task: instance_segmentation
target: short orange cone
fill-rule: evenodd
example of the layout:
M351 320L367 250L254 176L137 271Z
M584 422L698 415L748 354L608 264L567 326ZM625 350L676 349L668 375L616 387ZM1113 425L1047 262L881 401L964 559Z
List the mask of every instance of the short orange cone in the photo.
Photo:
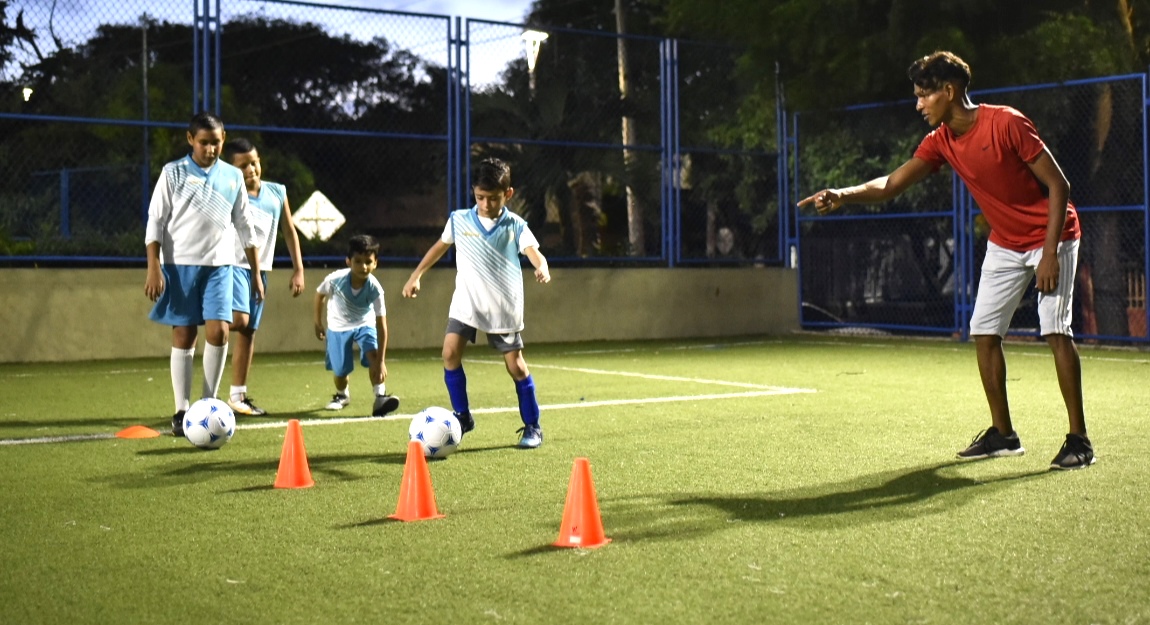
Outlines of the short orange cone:
M609 543L610 539L605 537L594 485L592 479L588 458L576 458L570 480L559 538L553 545L557 547L596 548Z
M298 419L290 419L288 423L275 484L275 488L306 488L314 485L309 466L300 423Z
M420 441L411 440L409 443L396 511L388 517L406 522L442 518L445 516L438 513L427 463Z
M115 434L116 438L131 439L153 438L161 436L159 432L146 426L140 425L135 425L122 429Z

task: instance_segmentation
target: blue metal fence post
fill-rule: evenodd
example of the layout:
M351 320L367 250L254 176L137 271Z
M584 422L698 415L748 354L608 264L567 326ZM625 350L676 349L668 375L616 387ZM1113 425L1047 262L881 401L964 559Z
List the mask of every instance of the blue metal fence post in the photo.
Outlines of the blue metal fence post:
M70 216L70 171L66 168L61 168L60 173L60 233L62 237L66 239L71 237Z
M1142 112L1143 118L1143 233L1143 270L1142 274L1143 286L1143 293L1150 275L1150 131L1148 127L1150 120L1148 113L1150 106L1150 93L1148 93L1147 76L1143 75L1141 79L1143 108ZM1150 335L1150 304L1144 296L1143 301L1145 325Z
M665 218L668 211L667 207L670 202L671 193L669 189L670 171L670 161L669 150L671 142L669 138L670 115L669 110L668 85L670 74L668 70L668 40L664 39L659 42L660 101L660 212L665 217L661 220L660 237L661 247L664 254L669 244L669 221Z

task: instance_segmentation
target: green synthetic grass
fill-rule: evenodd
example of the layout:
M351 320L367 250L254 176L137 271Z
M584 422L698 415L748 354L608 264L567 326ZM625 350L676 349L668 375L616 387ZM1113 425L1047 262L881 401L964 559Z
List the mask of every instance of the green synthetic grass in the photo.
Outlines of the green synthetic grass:
M544 407L545 446L533 452L515 449L514 389L495 352L472 347L466 367L478 425L453 457L429 466L442 519L410 523L391 522L404 466L407 422L401 418L323 425L306 420L364 415L371 410L365 371L353 374L352 406L341 413L322 412L332 388L319 354L257 355L250 392L274 416L244 419L231 444L206 453L172 437L10 444L13 440L106 435L138 422L165 430L171 405L167 359L0 367L0 526L0 623L1150 623L1150 563L1147 424L1150 359L1143 353L1082 348L1087 418L1100 461L1084 472L1047 471L1068 427L1050 357L1041 345L1009 344L1007 350L1013 419L1028 453L1024 456L958 464L953 454L989 423L971 346L942 341L814 337L531 347L526 351ZM555 549L571 467L575 457L589 457L609 545L595 550ZM403 414L447 402L437 353L394 351L389 359L389 390L403 397ZM286 418L301 418L315 485L302 491L273 489ZM817 392L765 395L777 387Z

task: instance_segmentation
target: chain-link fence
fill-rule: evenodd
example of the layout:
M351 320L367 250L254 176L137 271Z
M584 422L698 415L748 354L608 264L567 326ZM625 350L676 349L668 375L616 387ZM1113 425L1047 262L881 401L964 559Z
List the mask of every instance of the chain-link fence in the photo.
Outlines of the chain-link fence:
M937 332L964 336L989 232L979 210L956 176L933 175L883 206L848 206L832 216L798 215L803 324L812 328L871 328L892 331ZM1146 340L1145 282L1148 232L1146 199L1145 76L1137 75L971 93L975 100L1013 106L1031 118L1067 176L1082 223L1083 235L1076 286L1075 334L1090 340ZM926 130L910 101L798 116L798 197L823 187L858 183L890 172L912 155ZM1012 322L1012 333L1037 334L1036 294L1031 286Z

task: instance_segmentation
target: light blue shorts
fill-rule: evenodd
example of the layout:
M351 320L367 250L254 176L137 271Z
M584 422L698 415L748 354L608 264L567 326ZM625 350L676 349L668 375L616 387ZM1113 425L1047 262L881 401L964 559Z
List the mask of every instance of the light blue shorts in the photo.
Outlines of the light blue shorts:
M249 315L248 327L254 330L258 329L264 307L264 300L252 305L252 296L251 269L233 265L232 278L233 289L232 294L232 302L233 310L245 313ZM266 295L267 285L267 271L261 271L261 277Z
M334 332L329 330L326 334L326 346L325 367L338 377L348 377L353 370L354 362L353 344L358 344L360 351L360 362L363 367L369 367L368 353L378 349L378 335L374 326L362 326L351 330Z
M206 320L232 321L232 266L217 267L164 264L161 268L165 282L164 291L155 303L149 317L152 321L171 326L202 326Z

